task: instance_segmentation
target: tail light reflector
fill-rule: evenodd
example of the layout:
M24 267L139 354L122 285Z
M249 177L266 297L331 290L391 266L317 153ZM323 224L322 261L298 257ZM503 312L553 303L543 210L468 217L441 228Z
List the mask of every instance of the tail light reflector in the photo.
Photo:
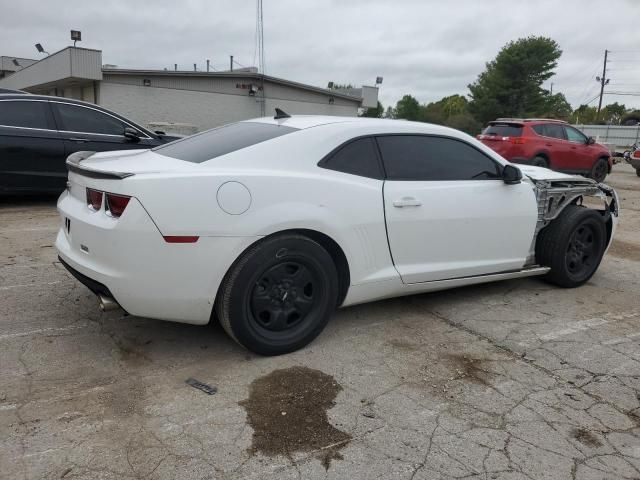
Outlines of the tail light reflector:
M503 137L503 140L509 141L510 143L518 145L523 144L525 144L525 138L523 137Z
M194 243L198 241L199 237L200 236L163 236L164 240L168 243Z
M110 193L106 193L106 211L113 217L117 218L121 216L129 202L131 197L128 196L118 195Z
M101 209L102 205L103 192L88 188L86 188L86 194L87 204L91 210L97 211Z
M639 149L635 151L634 150L633 157L636 158L640 158L640 149Z

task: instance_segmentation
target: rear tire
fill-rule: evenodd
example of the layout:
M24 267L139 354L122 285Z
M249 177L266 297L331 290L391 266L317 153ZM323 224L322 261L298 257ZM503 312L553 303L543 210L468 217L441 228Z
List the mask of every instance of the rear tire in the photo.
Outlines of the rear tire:
M589 175L590 179L591 178L599 183L604 181L608 173L608 161L604 158L599 158L593 165Z
M640 168L638 168L637 170L636 168L636 173L639 178L640 176Z
M265 239L246 251L232 267L223 280L215 306L217 316L224 329L233 339L246 348L261 355L280 355L300 349L316 338L326 325L336 306L338 295L338 274L331 256L322 246L310 238L296 234L282 234Z
M533 159L532 164L534 166L546 168L550 168L548 162L545 158L540 156L537 156Z
M536 243L536 259L539 264L551 268L550 272L543 278L549 282L559 286L570 288L582 285L592 277L601 262L606 246L607 240L606 227L602 216L596 211L576 205L570 205L554 220L539 233Z

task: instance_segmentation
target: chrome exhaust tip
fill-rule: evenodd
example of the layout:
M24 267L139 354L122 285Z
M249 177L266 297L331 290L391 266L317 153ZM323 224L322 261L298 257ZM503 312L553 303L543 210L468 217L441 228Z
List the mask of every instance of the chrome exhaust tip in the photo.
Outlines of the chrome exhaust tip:
M101 311L105 312L118 309L121 307L113 298L109 297L100 294L98 295L99 303L99 307Z

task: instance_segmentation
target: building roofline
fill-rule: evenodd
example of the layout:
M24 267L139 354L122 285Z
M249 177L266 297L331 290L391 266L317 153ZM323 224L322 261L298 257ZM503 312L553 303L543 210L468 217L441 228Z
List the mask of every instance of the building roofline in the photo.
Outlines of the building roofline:
M177 71L173 70L156 70L134 69L119 69L102 68L103 74L130 75L165 76L211 77L216 78L234 78L239 77L260 80L264 79L266 81L332 96L338 98L360 102L362 99L359 97L331 90L313 86L272 76L251 72L236 71L214 72L209 72L182 70Z

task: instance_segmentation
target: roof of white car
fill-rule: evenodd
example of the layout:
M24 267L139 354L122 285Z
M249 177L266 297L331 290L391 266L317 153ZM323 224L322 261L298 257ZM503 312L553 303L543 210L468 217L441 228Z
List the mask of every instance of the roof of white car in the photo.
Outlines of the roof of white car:
M360 127L364 126L383 129L387 129L390 131L397 131L405 126L409 131L422 130L432 133L458 132L452 128L421 122L415 122L411 121L361 117L326 116L318 115L292 115L291 117L278 119L271 117L265 117L247 120L247 122L258 122L271 124L288 126L299 129L305 129L324 125L340 123L346 127L351 126L356 127Z

